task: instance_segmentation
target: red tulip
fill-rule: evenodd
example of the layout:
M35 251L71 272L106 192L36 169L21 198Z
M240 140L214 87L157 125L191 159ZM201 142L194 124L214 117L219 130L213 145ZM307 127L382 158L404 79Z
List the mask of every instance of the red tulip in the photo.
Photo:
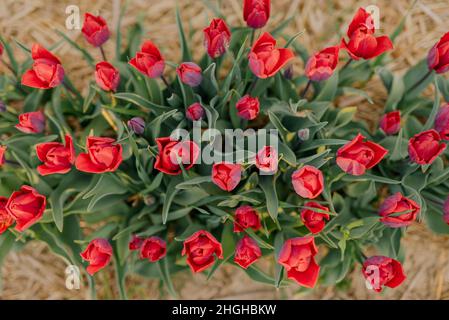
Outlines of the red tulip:
M102 269L107 265L108 265L111 259L113 252L112 246L110 244L107 239L101 238L96 238L89 243L85 251L80 254L83 259L84 260L89 262L89 265L86 270L92 277L96 273Z
M246 229L250 228L257 232L261 227L261 221L259 215L255 209L248 205L244 205L237 208L235 214L234 227L233 231L237 233L242 232Z
M266 31L254 44L249 54L249 66L252 72L259 78L267 78L273 76L295 56L292 50L285 48L276 48L276 40Z
M14 218L10 215L6 209L6 205L8 200L8 198L4 197L0 197L0 235L6 231L14 222Z
M246 235L237 243L234 256L234 262L243 268L246 269L252 264L258 260L262 255L261 250L256 241Z
M316 202L308 202L304 204L305 208L301 211L301 219L304 224L311 233L315 234L320 232L324 229L326 220L329 221L330 217L328 213L323 213L322 211L329 212L329 208L323 206ZM321 213L312 209L314 208L321 210Z
M95 16L89 13L86 13L84 23L81 31L86 40L91 44L96 47L98 47L105 43L110 37L110 32L106 22L104 18L100 16Z
M200 67L196 64L192 62L183 62L185 63L181 63L177 68L176 71L179 77L182 82L183 83L191 87L196 87L200 85L202 81L202 71Z
M322 81L326 80L331 77L334 71L337 66L339 59L339 47L337 46L326 48L310 57L306 65L305 70L306 75L310 80L315 81Z
M229 192L233 190L239 183L241 179L242 168L240 164L233 164L231 163L224 162L218 163L213 164L212 171L212 182L222 189Z
M297 282L298 284L308 288L313 288L317 281L320 269L314 258L318 251L315 245L314 238L312 237L300 237L296 238L288 239L284 244L280 252L278 259L278 263L282 265L287 271L287 277Z
M62 83L64 78L64 70L59 59L43 47L38 44L34 44L31 51L32 58L34 61L32 68L24 73L21 80L22 85L35 88L43 89L47 89L55 87Z
M15 229L20 232L24 231L41 219L46 206L46 197L38 193L34 188L25 185L20 188L20 190L13 192L6 205L6 209L10 216L16 221L16 225Z
M53 142L43 143L36 145L36 152L39 159L43 164L37 167L38 172L43 176L57 173L62 174L69 172L75 160L75 150L73 144L72 137L69 135L65 135L65 146L61 143L57 142Z
M140 250L140 249L142 246L144 239L135 235L132 235L132 238L128 244L128 248L131 252L132 251Z
M87 138L86 148L88 153L80 153L76 159L75 164L76 168L80 171L91 173L95 173L114 172L118 168L122 161L122 146L113 139L111 138L91 136Z
M214 236L205 230L201 230L196 232L184 241L182 253L182 256L187 255L187 263L190 267L192 271L196 273L201 272L205 270L214 264L216 258L223 259L223 251L222 246Z
M42 133L45 128L45 117L42 111L37 111L35 112L30 112L24 113L19 115L19 122L16 126L15 124L16 129L17 129L25 133L31 133L35 134L38 133Z
M265 26L270 16L270 0L244 0L243 13L244 19L249 27L256 29Z
M111 64L108 62L104 61L97 64L96 63L95 79L98 86L102 89L106 91L116 91L120 81L120 74L118 70Z
M374 291L381 292L384 286L394 288L400 285L406 278L404 274L402 266L400 262L394 259L388 257L382 256L373 256L365 260L362 271L364 276Z
M449 69L449 31L430 49L427 59L428 66L430 70L434 70L439 74L447 72Z
M411 161L421 165L427 164L431 164L444 150L446 148L446 144L441 142L439 133L432 129L417 134L409 140L408 146L408 150Z
M155 262L165 257L167 252L166 247L166 242L162 239L158 237L154 236L153 236L144 240L141 247L140 256L141 259L147 259L151 262Z
M163 72L165 66L165 62L159 50L152 42L148 40L141 46L141 51L137 52L135 57L128 62L135 68L143 74L151 78L157 78L161 76Z
M200 103L193 103L193 104L189 106L186 110L186 116L189 120L194 121L198 121L202 119L205 113L204 109L201 105Z
M393 135L400 131L401 125L401 118L400 111L393 111L383 115L380 121L380 128L388 135Z
M379 214L381 217L380 221L386 225L393 228L398 228L411 225L415 221L417 216L420 211L420 206L413 200L403 196L399 191L393 195L389 196L381 205L379 209Z
M231 34L227 25L224 20L217 18L212 20L209 26L203 30L204 38L204 44L207 50L208 55L212 58L216 58L222 56L227 50L229 46L230 42Z
M198 145L193 141L179 141L173 140L169 137L156 138L156 141L159 153L156 158L154 168L164 173L171 175L177 175L183 173L179 163L180 161L183 165L185 170L188 170L194 166L199 156L200 151Z
M255 119L258 115L260 110L260 103L258 98L256 97L252 97L247 94L241 98L240 98L236 104L236 107L239 118L240 117L247 120L251 120Z
M366 138L359 133L354 139L342 147L337 152L337 165L345 172L349 174L358 176L364 174L366 170L371 168L378 164L385 156L388 152L387 150L378 144L370 141L364 141Z
M255 164L258 169L263 173L273 174L277 171L279 158L278 160L278 153L276 149L272 146L266 146L261 149L260 149L256 155Z
M305 166L295 171L292 175L292 182L295 192L299 195L304 198L313 199L319 196L322 192L324 188L324 180L322 172L318 169L314 167L309 165L305 165Z
M341 48L346 49L351 58L355 60L364 59L368 60L377 56L389 50L393 50L393 45L388 36L375 37L374 34L375 30L373 18L364 8L359 8L347 30L347 35L349 38L349 43L344 39L341 40Z

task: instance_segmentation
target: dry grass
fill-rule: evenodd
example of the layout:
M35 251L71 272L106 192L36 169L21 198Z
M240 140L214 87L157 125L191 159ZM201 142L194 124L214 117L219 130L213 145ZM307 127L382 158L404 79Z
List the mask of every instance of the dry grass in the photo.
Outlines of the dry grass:
M375 295L366 290L359 269L351 274L352 284L349 290L341 291L331 288L319 288L308 294L297 292L295 288L278 290L254 283L235 267L223 267L208 283L202 275L193 277L187 273L175 277L175 285L183 298L196 299L219 298L251 298L270 299L287 298L354 299L449 299L448 237L434 236L421 225L414 225L403 241L406 252L405 270L409 278L400 288L388 291L381 295ZM381 10L381 32L392 33L413 0L371 0L367 1L347 0L274 0L272 6L272 17L267 29L271 29L293 14L294 20L288 29L291 34L305 30L299 41L312 51L337 43L346 26L358 6L376 4ZM62 30L71 38L87 48L96 58L100 59L100 53L85 44L79 30L69 31L65 29L65 7L72 4L79 5L81 12L101 13L113 26L118 21L121 0L77 0L1 0L0 5L0 34L10 40L14 38L27 45L37 42L49 47L61 39L53 30ZM70 291L65 288L64 262L55 259L42 244L31 243L21 252L14 252L9 255L3 269L3 290L0 297L6 299L82 299L87 297L87 291L84 286L78 291ZM447 0L419 0L405 23L405 31L397 38L389 68L400 73L424 57L428 50L439 37L448 30L449 8ZM123 32L139 18L143 19L146 30L145 36L159 45L168 60L179 61L179 46L174 16L175 0L130 0L128 9L123 20ZM199 48L193 53L196 58L203 53L201 30L213 15L212 11L204 6L204 2L216 3L216 1L184 0L179 2L185 25L192 33L192 48ZM62 60L67 72L80 89L93 77L92 70L82 61L79 53L64 44L55 50ZM342 101L341 105L359 105L359 117L376 121L386 96L378 80L374 79L366 88L374 100L374 105L369 105L356 99ZM131 289L129 297L156 299L166 297L160 295L159 282L133 277L129 280ZM243 25L240 0L221 1L227 21L230 25ZM116 298L116 289L111 273L102 271L99 275L98 293L101 298ZM110 56L113 51L113 41L108 41L106 50ZM298 62L295 66L295 72L302 73L302 65ZM24 54L17 50L18 57Z

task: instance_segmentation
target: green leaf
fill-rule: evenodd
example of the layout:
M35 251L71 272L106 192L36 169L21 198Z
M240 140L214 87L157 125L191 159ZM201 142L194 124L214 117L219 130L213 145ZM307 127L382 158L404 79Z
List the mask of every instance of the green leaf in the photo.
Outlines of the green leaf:
M171 108L156 104L136 94L132 93L117 93L114 95L117 99L126 101L134 104L139 106L152 112L156 115L159 115L167 111L171 111Z
M337 92L339 79L338 72L335 72L326 82L323 87L314 101L333 101L335 97Z
M275 256L275 287L278 288L280 287L283 277L284 269L281 265L277 263L281 250L285 240L283 232L278 232L275 237L274 243L275 251L274 258Z
M167 187L166 193L164 199L163 207L162 212L162 223L165 225L167 221L170 208L172 202L173 202L175 195L181 190L176 188L176 187L180 182L181 177L180 179L178 176L171 180Z
M127 193L127 189L123 186L113 174L104 174L100 176L97 182L92 189L88 190L83 196L82 199L87 199L92 198L89 203L87 210L90 211L94 210L96 204L102 199L108 196L115 195L122 195Z
M259 184L263 191L265 195L266 199L266 204L268 212L271 218L277 223L278 210L279 204L275 184L277 176L273 175L271 176L269 175L263 175L259 177Z
M182 58L181 60L186 62L193 61L190 52L187 39L186 38L183 27L182 22L180 15L179 7L177 5L176 10L176 22L178 30L180 41L181 48Z
M169 270L169 265L167 260L169 260L167 258L163 258L163 259L158 261L157 263L159 272L162 280L170 295L176 300L178 296L174 288L171 278Z
M439 110L440 104L440 94L438 84L436 80L434 82L435 92L435 96L433 106L430 114L424 126L423 130L428 130L432 128L434 124L436 116Z
M80 47L77 43L70 39L67 35L62 32L58 30L56 32L68 43L74 48L80 52L84 58L89 64L91 67L95 66L95 60L89 53L86 49Z
M83 113L86 113L88 111L89 107L93 100L97 92L94 86L94 85L91 84L89 87L89 91L86 97L83 102L83 108L82 106Z
M195 177L188 180L180 183L177 186L176 184L176 189L189 189L193 186L196 186L200 184L210 182L212 181L210 176L203 176L199 177Z

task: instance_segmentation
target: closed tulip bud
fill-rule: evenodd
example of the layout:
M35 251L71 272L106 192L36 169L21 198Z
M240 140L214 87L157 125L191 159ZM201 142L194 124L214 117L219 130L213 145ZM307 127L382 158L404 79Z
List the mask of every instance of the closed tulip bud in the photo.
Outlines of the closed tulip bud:
M428 66L430 70L434 70L439 74L447 72L449 69L449 31L430 49L427 59Z
M134 117L127 122L127 123L129 130L133 132L138 135L142 135L144 133L145 127L145 122L142 118L138 117Z
M260 103L258 98L256 97L252 97L248 95L246 95L241 98L240 98L236 104L236 108L237 110L238 116L246 120L251 120L255 119L258 115L260 110Z
M208 55L212 58L217 58L223 55L227 50L229 46L231 35L228 27L223 19L216 18L212 20L209 26L203 30L204 38L204 44L207 50Z
M265 26L270 16L270 0L244 0L244 5L243 9L244 19L249 27L256 29Z
M119 85L120 79L120 73L115 67L108 62L104 61L97 64L96 67L95 76L96 82L100 88L106 91L115 91Z
M191 87L196 87L200 85L202 81L202 71L200 67L196 64L192 62L185 62L181 64L177 67L176 71L181 81L185 84Z
M34 111L36 112L30 112L24 113L19 115L19 122L15 127L22 132L27 133L34 134L41 133L44 131L45 127L45 118L43 112L39 111Z
M194 121L198 121L203 117L205 112L203 107L202 107L200 103L195 103L191 105L186 109L186 116L189 120Z
M299 139L302 141L307 141L309 139L310 135L310 130L307 128L303 129L298 130L297 134Z
M105 19L100 16L95 16L89 13L86 13L84 22L83 27L81 31L86 40L93 46L98 47L105 43L110 37L110 32L107 25Z
M0 101L0 112L5 112L7 109L6 104L2 101Z
M380 121L380 128L388 135L393 135L400 131L401 125L401 120L400 111L393 111L383 115Z

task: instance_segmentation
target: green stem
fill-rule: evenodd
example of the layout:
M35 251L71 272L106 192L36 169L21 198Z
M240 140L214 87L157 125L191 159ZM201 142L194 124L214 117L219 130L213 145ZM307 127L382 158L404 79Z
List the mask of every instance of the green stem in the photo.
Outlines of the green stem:
M301 94L301 98L302 100L305 96L311 85L312 81L309 79L305 88Z
M103 61L107 61L106 55L104 50L103 47L104 46L100 46L99 48L103 59Z
M404 96L408 94L418 87L420 85L432 74L433 70L430 70L421 78L412 86L405 92Z

